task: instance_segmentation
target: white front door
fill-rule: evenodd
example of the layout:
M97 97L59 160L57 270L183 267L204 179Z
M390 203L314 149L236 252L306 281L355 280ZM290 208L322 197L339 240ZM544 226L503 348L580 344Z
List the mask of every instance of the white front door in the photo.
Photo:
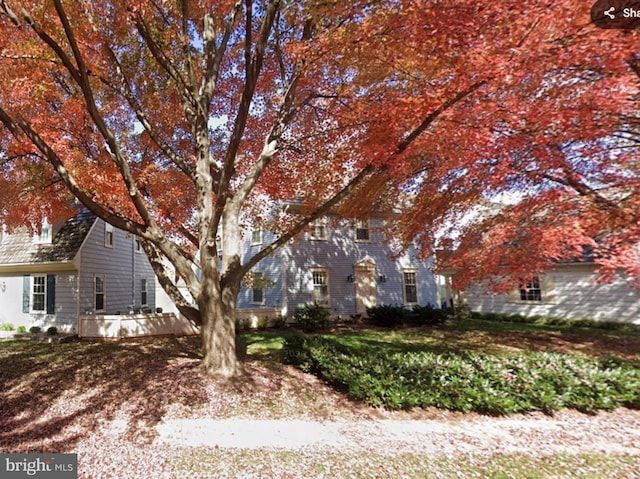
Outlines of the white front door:
M366 309L377 305L377 293L375 277L375 263L368 261L365 262L354 264L355 302L356 300L356 313L359 314L366 315Z

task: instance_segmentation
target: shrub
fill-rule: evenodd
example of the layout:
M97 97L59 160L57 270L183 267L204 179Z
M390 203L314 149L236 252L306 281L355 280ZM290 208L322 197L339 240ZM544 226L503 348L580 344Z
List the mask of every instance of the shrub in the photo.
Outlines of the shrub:
M263 331L267 329L268 325L268 318L265 316L261 316L263 317L258 318L257 322L257 326L256 324L258 330Z
M429 303L425 306L416 305L412 307L411 311L406 315L407 321L416 324L427 324L425 325L439 324L444 322L446 318L446 310L442 309L438 309Z
M472 411L491 414L507 414L540 410L548 414L563 408L573 408L589 413L623 406L640 408L640 368L621 359L609 357L599 360L585 357L543 352L505 356L470 354L438 354L431 352L389 352L376 349L350 349L330 337L297 335L287 339L284 348L286 360L306 371L316 374L331 384L345 389L349 395L372 406L393 409L406 409L414 407L435 407L465 412Z
M29 328L29 332L32 334L37 334L41 332L41 328L37 326L33 326Z
M26 327L21 325L21 326L18 327L17 330L18 333L23 334L27 332Z
M405 321L407 316L407 310L401 306L383 304L383 305L367 308L367 314L370 322L379 326L388 327L394 327L402 325Z
M47 328L46 333L48 335L53 336L58 334L58 332L57 328L52 326L52 327Z
M328 310L314 303L311 305L300 306L295 310L294 318L303 331L308 332L316 331L325 328L329 325L329 316L330 314Z
M14 331L15 328L13 324L11 323L1 323L0 326L0 331Z
M286 316L279 315L274 318L273 323L273 327L277 329L283 329L287 327L287 320Z
M529 323L544 326L576 327L609 330L634 331L640 331L640 327L634 324L621 322L609 321L599 321L587 319L566 319L553 317L537 316L526 316L519 314L511 313L483 312L472 312L469 317L472 319L493 321L498 322L506 322Z

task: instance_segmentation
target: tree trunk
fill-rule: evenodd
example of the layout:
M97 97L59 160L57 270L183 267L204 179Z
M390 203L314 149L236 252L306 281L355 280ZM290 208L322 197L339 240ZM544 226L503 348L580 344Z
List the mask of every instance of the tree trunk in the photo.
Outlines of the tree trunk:
M235 376L242 371L236 354L235 309L235 298L231 290L224 288L221 293L207 299L203 298L199 304L202 321L201 332L203 356L203 367L207 374L226 377Z

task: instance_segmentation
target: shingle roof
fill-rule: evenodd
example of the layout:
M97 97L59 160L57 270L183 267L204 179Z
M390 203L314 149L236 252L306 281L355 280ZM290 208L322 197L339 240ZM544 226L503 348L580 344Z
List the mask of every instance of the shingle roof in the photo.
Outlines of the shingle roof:
M67 262L73 260L95 220L95 216L87 210L83 210L75 216L66 221L53 239L51 244L34 244L32 237L26 229L17 231L4 237L0 245L0 265L60 262Z

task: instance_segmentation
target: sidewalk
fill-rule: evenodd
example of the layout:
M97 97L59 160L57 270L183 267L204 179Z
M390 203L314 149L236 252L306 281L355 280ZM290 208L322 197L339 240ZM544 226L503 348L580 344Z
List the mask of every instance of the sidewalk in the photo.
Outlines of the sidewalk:
M271 448L293 450L312 448L325 448L354 451L376 450L383 453L386 447L391 453L433 453L437 454L462 453L525 453L540 448L548 453L565 453L598 452L640 454L640 422L635 418L612 427L610 418L604 413L597 416L574 416L545 418L520 416L516 419L485 417L453 422L430 420L382 420L328 421L241 419L172 419L158 425L156 442L189 447L237 448L248 449Z

